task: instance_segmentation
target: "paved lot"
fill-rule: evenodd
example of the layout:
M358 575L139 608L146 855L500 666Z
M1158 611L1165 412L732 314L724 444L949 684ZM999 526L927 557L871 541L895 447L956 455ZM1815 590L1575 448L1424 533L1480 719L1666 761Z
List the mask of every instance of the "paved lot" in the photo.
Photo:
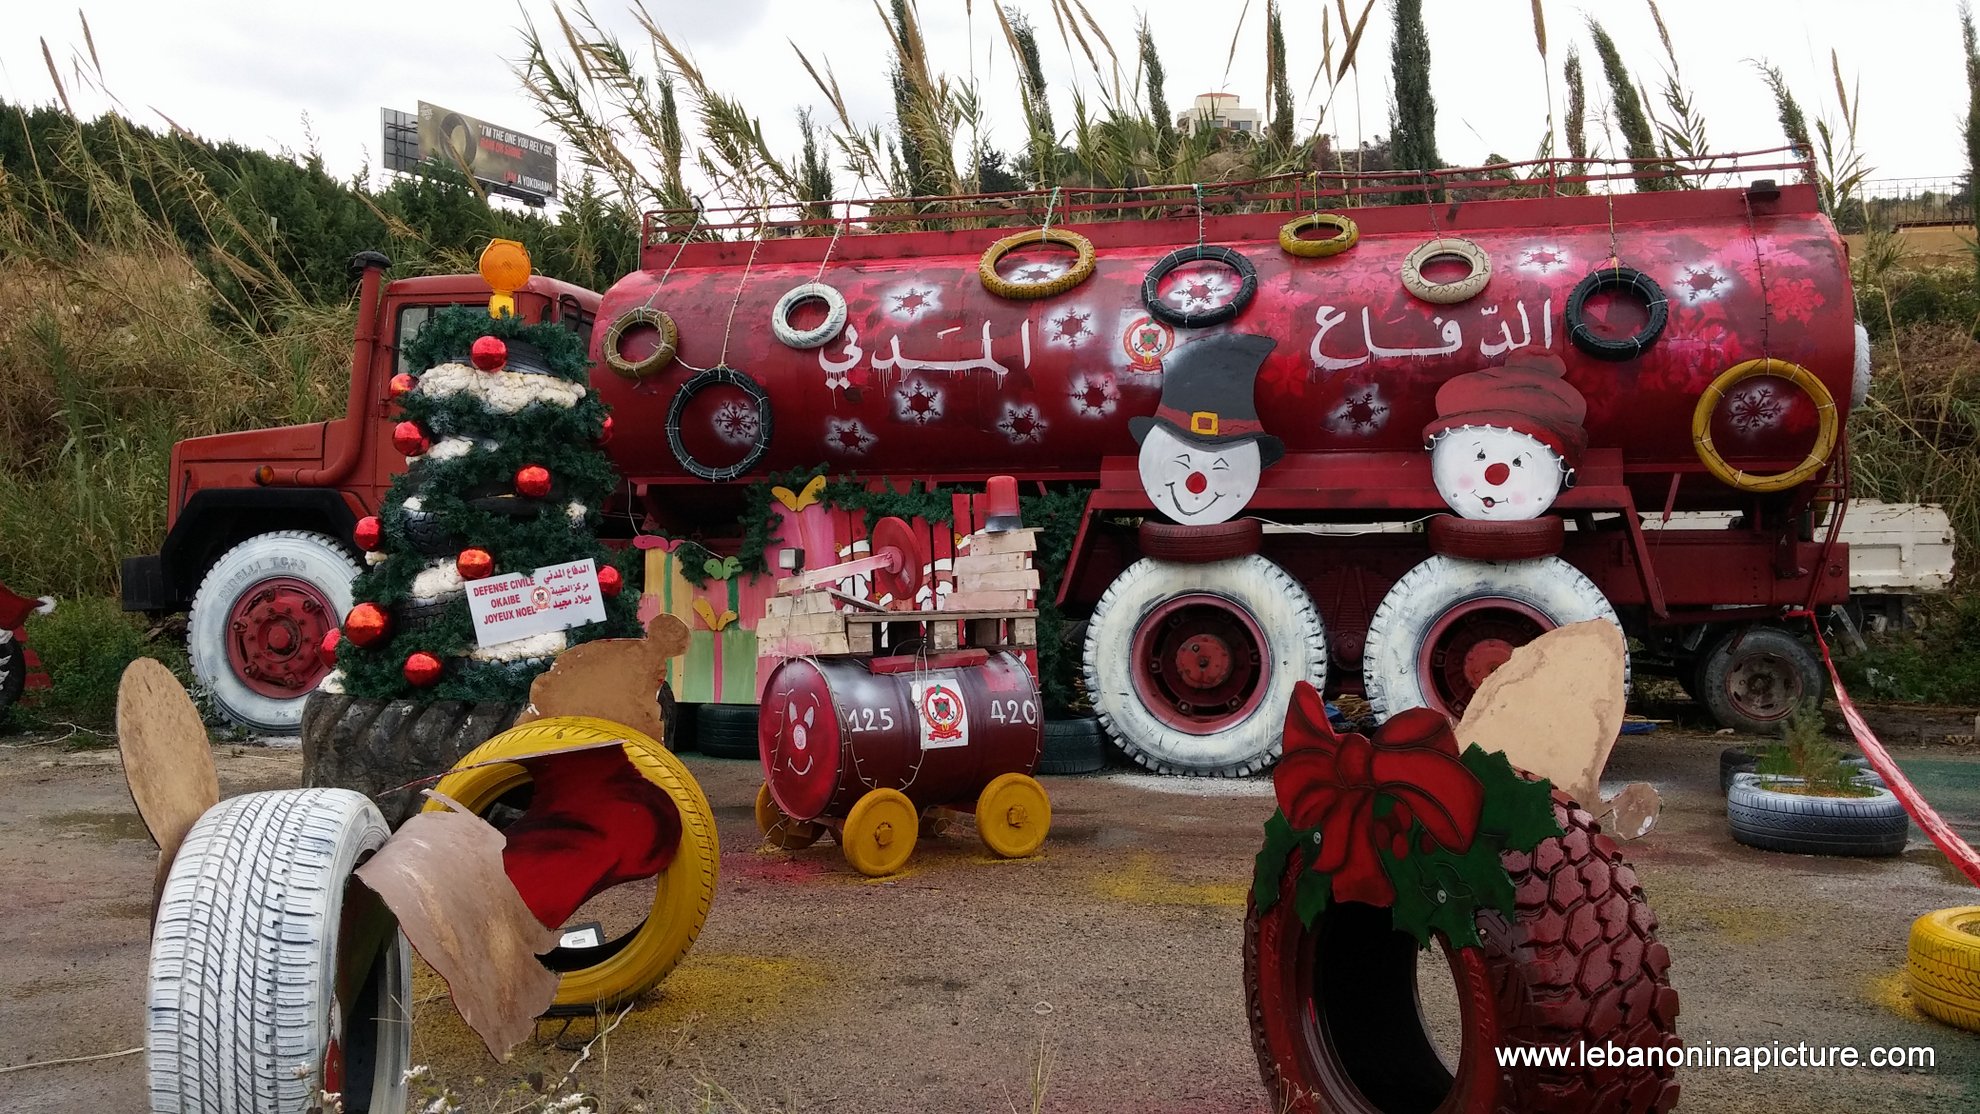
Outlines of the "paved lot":
M1175 784L1129 775L1053 780L1055 832L1041 857L1009 863L984 856L967 825L921 848L905 876L877 883L851 872L828 842L798 854L760 850L748 809L758 781L753 764L689 757L718 812L723 849L720 893L699 944L672 977L595 1048L577 1078L611 1110L996 1111L1266 1112L1244 1017L1239 958L1244 895L1260 824L1273 806L1262 782L1213 796L1179 794ZM1898 860L1822 860L1749 851L1730 841L1717 788L1717 750L1732 739L1667 732L1623 740L1611 774L1657 783L1667 802L1660 829L1630 847L1672 953L1688 1042L1933 1046L1939 1061L1931 1072L1697 1070L1685 1073L1683 1109L1706 1112L1967 1111L1980 1108L1980 1038L1923 1020L1905 1002L1901 975L1908 922L1925 911L1980 900L1919 836ZM139 1045L153 850L134 814L113 755L11 746L0 755L0 1068ZM595 1024L548 1025L505 1066L490 1061L422 971L414 1055L482 1111L521 1108L529 1072L561 1077ZM135 1111L145 1108L142 1055L0 1074L0 1111ZM1980 754L1911 746L1899 755L1957 827L1980 840ZM218 748L223 794L294 785L300 765L295 751Z

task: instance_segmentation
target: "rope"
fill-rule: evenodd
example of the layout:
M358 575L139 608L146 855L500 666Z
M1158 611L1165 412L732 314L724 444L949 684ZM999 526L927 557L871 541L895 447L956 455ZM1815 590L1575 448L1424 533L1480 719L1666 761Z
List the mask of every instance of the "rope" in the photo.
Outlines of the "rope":
M1061 187L1054 186L1048 198L1048 204L1041 230L1040 243L1044 242L1048 236L1055 208L1061 194Z
M655 300L684 253L694 234L701 225L705 211L697 204L694 221L687 233L683 235L675 256L663 273L661 280L657 283L642 308L651 309Z
M1203 186L1199 183L1192 183L1196 203L1195 207L1197 212L1198 224L1197 259L1201 260L1202 250L1205 245L1205 214L1203 198Z
M850 219L850 201L844 203L845 207L845 214L840 223L834 226L834 230L826 252L812 281L815 283L820 282L842 232L849 227Z
M1618 232L1615 225L1614 196L1613 191L1606 191L1605 196L1607 204L1607 215L1609 231L1609 253L1611 261L1620 269Z
M1760 289L1762 305L1762 356L1771 359L1770 335L1771 315L1770 300L1767 295L1767 282L1764 267L1764 255L1758 240L1750 194L1742 191L1749 233L1749 240L1754 249L1757 284Z
M4 1067L0 1067L0 1074L7 1074L34 1069L62 1065L92 1062L124 1057L141 1053L146 1050L141 1046L124 1050L83 1056L38 1061Z
M733 322L755 258L763 242L763 223L759 222L756 232L756 238L742 274L727 318L722 345L716 367L727 367L727 352L732 334ZM698 373L704 373L712 369L695 367L677 355L676 360L687 370Z

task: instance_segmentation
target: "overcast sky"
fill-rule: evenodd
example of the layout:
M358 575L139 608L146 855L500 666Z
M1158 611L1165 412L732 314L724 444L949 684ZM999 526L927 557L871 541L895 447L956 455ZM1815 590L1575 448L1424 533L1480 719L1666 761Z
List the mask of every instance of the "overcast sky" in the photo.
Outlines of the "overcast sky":
M569 149L529 105L513 72L524 13L554 34L549 0L525 0L518 6L466 0L346 0L330 4L281 0L84 0L108 88L143 122L159 126L159 111L199 134L275 150L318 147L332 171L345 175L378 162L381 105L409 110L425 100L559 143L561 164ZM1761 56L1782 67L1810 119L1840 117L1828 53L1836 48L1846 80L1861 82L1860 139L1878 179L1963 174L1960 128L1966 97L1956 0L1666 0L1661 9L1715 150L1753 149L1782 143L1771 99L1747 59ZM884 35L872 0L648 0L653 18L690 49L715 87L741 98L779 151L796 152L795 108L830 112L796 61L787 36L831 63L860 124L885 122L891 115ZM1448 163L1474 162L1493 150L1515 159L1530 156L1545 131L1546 97L1528 0L1424 0L1432 50L1440 152ZM1135 13L1147 11L1167 70L1169 103L1180 112L1195 93L1224 89L1261 108L1264 100L1264 0L1252 0L1227 75L1226 60L1245 0L1085 0L1132 77ZM1008 53L987 0L917 0L935 64L955 78L977 77L1004 147L1021 131ZM87 49L74 7L9 0L0 50L0 92L9 102L51 103L56 95L39 44L45 38L80 113L95 114L112 102L75 82L70 66ZM1545 0L1555 97L1567 46L1582 44L1592 108L1609 100L1582 21L1587 10L1599 13L1640 82L1661 88L1664 62L1647 5L1638 0L1583 4ZM1379 0L1361 48L1359 91L1351 78L1335 98L1327 128L1347 143L1386 132L1389 77L1387 0ZM1320 58L1321 0L1286 0L1287 56L1304 129L1318 117L1327 84L1306 95ZM1060 40L1048 0L1012 0L1038 27L1061 129L1070 122L1072 86L1093 90L1093 70ZM593 11L650 62L651 55L624 0L593 0Z

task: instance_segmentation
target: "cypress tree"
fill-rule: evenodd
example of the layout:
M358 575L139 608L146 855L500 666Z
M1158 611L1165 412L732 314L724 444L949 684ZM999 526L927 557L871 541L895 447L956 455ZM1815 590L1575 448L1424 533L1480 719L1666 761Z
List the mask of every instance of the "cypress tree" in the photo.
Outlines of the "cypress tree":
M1586 94L1581 61L1577 48L1570 46L1564 65L1564 78L1566 89L1566 116L1565 129L1568 152L1571 158L1579 160L1588 158L1588 147L1586 133ZM1562 187L1564 193L1586 194L1586 184L1577 182ZM1585 166L1577 163L1572 173L1577 176L1586 172Z
M1976 180L1980 178L1980 44L1976 44L1976 29L1970 4L1962 0L1959 9L1969 94L1968 109L1962 132L1968 160L1966 188L1976 229L1980 229L1980 189L1976 189ZM1976 257L1976 268L1980 270L1980 257Z
M1294 141L1294 104L1290 89L1285 57L1285 44L1278 0L1271 0L1267 9L1269 83L1273 116L1271 121L1269 134L1274 145L1279 151L1290 151Z
M1404 170L1435 170L1443 165L1436 149L1435 104L1430 89L1430 49L1422 14L1422 0L1390 0L1395 29L1392 47L1392 68L1395 98L1391 115L1391 143L1397 167ZM1403 201L1426 200L1426 193L1402 194ZM1432 190L1427 196L1441 201L1442 190Z
M1165 73L1154 43L1150 27L1144 13L1138 31L1140 59L1147 78L1149 108L1154 120L1158 155L1164 163L1175 148L1177 135L1174 120L1166 100L1164 83Z

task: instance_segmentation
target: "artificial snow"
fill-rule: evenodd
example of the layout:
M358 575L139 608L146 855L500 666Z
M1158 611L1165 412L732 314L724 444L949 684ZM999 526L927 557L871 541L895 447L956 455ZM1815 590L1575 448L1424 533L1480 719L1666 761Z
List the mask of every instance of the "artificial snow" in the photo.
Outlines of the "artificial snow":
M426 457L435 460L445 460L463 457L474 449L476 443L472 438L456 437L447 437L434 445Z
M463 582L454 559L441 559L433 562L415 577L410 587L411 595L423 602L429 602L444 596L457 594L463 591Z
M333 669L322 678L317 687L317 691L330 694L343 694L345 690L342 685L342 677L341 670Z
M550 631L487 647L477 648L470 655L473 659L485 661L510 661L529 658L556 656L568 647L568 639L564 631Z
M476 398L494 412L512 414L538 402L567 408L574 406L586 393L586 386L547 375L506 371L493 373L483 372L467 364L452 363L436 366L421 375L417 391L432 397L446 397L464 393Z

